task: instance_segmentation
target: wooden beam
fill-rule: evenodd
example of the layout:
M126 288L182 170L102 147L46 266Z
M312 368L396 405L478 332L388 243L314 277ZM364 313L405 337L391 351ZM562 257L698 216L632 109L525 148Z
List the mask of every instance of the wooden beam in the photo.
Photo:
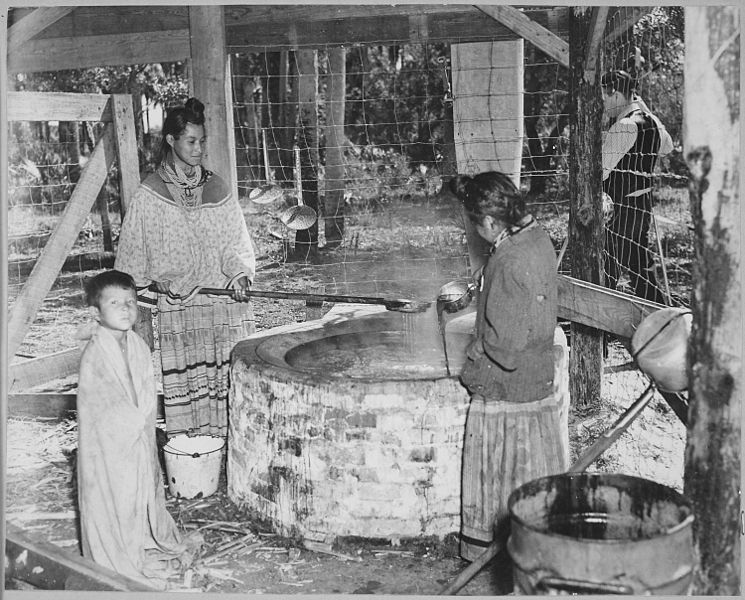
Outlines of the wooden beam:
M609 6L594 7L589 27L590 31L590 35L586 46L584 79L587 83L594 84L596 67L598 59L609 10Z
M11 309L8 324L8 356L13 356L23 340L35 317L42 302L51 288L85 221L97 196L101 189L116 155L114 140L113 124L108 124L100 141L96 146L77 183L60 221L45 245L29 277Z
M29 583L35 587L46 590L65 590L151 592L158 591L157 589L107 569L84 557L51 544L34 540L26 536L20 528L10 523L6 523L5 540L5 577L19 580Z
M75 417L77 394L73 392L63 393L55 393L9 393L7 397L7 417L12 418L38 418L60 420Z
M405 26L409 16L427 16L430 22L436 21L444 31L447 22L454 22L458 28L455 37L465 42L461 34L469 35L467 29L461 29L462 25L484 16L471 5L446 3L434 4L368 4L364 3L310 4L244 4L224 5L225 23L228 31L242 31L244 36L250 36L252 31L261 37L266 29L273 30L279 25L286 28L290 22L302 25L336 22L343 23L349 35L349 43L355 41L355 35L362 32L360 25L379 22L381 31L397 21ZM65 38L182 30L188 28L188 5L158 5L152 6L121 3L113 6L77 6L73 12L39 34L36 38ZM530 6L520 6L531 19L545 26L558 35L566 35L568 9L564 6ZM14 8L13 13L24 14L25 10Z
M79 365L81 351L78 347L64 350L44 356L14 363L8 366L8 391L18 391L27 390L54 380L67 377L77 372Z
M263 52L302 48L321 48L359 44L388 44L412 42L412 34L408 17L403 16L358 18L349 20L294 22L273 22L258 26L227 27L227 44L231 52ZM461 43L470 42L512 40L520 38L514 32L479 11L456 12L451 16L438 14L427 17L427 36L430 43L457 41Z
M56 92L7 92L7 99L8 121L79 121L112 122L111 105L109 101L110 96L99 94L67 93Z
M189 6L191 64L193 77L191 83L194 95L205 104L205 128L208 136L206 166L219 174L227 181L237 198L237 180L233 123L232 92L229 61L225 49L225 26L222 6Z
M25 44L22 52L8 53L8 73L49 71L107 66L163 62L174 62L184 60L189 57L189 40L188 29L154 32L147 32L132 34L117 34L94 36L81 36L32 40Z
M7 31L7 53L19 51L21 46L42 31L68 14L73 11L73 7L45 7L38 8L18 22L13 24Z
M226 23L228 27L250 26L292 22L307 23L322 21L339 20L354 22L355 19L368 18L384 19L390 17L399 18L405 21L410 16L440 16L450 18L460 14L473 16L475 12L473 5L463 4L394 4L341 3L335 5L303 4L278 6L269 4L257 5L238 5L226 6ZM548 22L550 13L565 13L566 9L562 7L538 8L534 6L527 8Z
M518 35L530 42L564 67L569 67L569 45L554 33L537 23L521 11L514 7L498 5L477 5L476 8L498 21L513 31Z
M666 307L665 306L577 279L559 273L557 277L558 291L558 313L560 318L608 332L623 338L631 338L637 326L646 315Z
M75 417L77 406L77 392L43 392L41 393L8 393L7 416L11 418L41 418L59 420ZM164 406L164 397L161 392L157 398L157 419L165 419Z
M130 201L140 184L139 162L132 95L124 94L116 94L111 97L113 106L112 112L114 119L117 153L119 161L120 187L120 192L122 216L125 214Z

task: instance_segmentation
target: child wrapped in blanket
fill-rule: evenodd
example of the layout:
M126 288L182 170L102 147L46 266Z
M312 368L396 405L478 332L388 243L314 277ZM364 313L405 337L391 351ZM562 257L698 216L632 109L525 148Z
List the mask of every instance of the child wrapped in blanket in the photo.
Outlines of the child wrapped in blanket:
M80 364L77 400L78 426L78 453L77 468L82 547L83 555L105 567L158 589L165 589L176 565L188 566L199 539L183 537L166 508L162 474L158 458L155 429L157 394L151 355L148 346L132 329L137 317L136 290L134 280L126 273L112 270L97 275L86 283L86 301L97 324L83 351Z

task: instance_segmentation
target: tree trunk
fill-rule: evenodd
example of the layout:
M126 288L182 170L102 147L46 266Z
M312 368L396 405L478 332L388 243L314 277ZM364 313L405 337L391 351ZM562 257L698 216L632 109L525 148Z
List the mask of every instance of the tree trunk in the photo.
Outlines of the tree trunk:
M694 595L740 595L740 503L738 491L740 476L742 369L742 314L740 288L740 261L739 150L740 146L739 91L739 9L734 6L703 6L685 8L685 95L685 146L690 175L690 199L696 234L692 300L693 328L688 350L689 386L689 412L684 484L685 493L693 502L695 518L694 530L700 564L693 590Z
M540 194L545 191L547 174L540 171L548 171L548 158L545 154L537 129L537 123L540 117L540 79L535 73L535 67L526 70L524 110L525 132L529 154L528 158L531 172L530 181L530 194ZM536 52L534 46L528 45L527 49L529 54L528 61L532 66L536 63Z
M298 71L298 113L297 144L300 150L300 174L302 203L314 209L318 215L318 131L317 98L318 81L317 68L317 51L306 49L296 51ZM295 238L295 253L293 258L297 260L316 260L318 249L318 221L308 229L297 231Z
M250 75L250 62L244 57L237 56L233 61L236 100L238 125L235 132L237 176L241 186L253 187L259 177L257 145L255 127L255 104L253 95L255 90L254 82Z
M572 258L572 277L592 283L603 285L603 223L601 205L602 188L601 163L601 134L602 104L598 82L599 69L594 81L588 82L584 79L585 51L593 7L575 7L570 9L570 132L569 189L570 193L569 248ZM572 323L571 328L570 391L572 403L587 406L599 400L601 392L602 352L603 332L588 326Z
M266 116L263 126L267 141L261 140L266 146L266 159L265 170L269 172L271 180L276 181L278 173L281 180L283 170L280 151L281 142L278 138L279 131L278 127L282 106L280 100L280 90L286 81L280 78L280 62L282 57L280 52L265 53L265 62L266 72L263 86L264 92L264 104Z
M327 248L335 248L341 244L344 232L344 202L345 186L344 135L346 81L346 50L342 47L329 49L329 82L327 112L325 189L324 212L324 225Z

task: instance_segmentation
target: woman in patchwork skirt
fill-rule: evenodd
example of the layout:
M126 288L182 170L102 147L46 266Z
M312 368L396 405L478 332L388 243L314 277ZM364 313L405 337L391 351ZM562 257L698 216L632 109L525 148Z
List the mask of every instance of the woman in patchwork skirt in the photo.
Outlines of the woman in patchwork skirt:
M139 302L156 310L165 402L166 430L169 435L184 433L227 436L228 377L231 351L235 344L254 332L254 320L247 296L255 274L255 254L240 205L225 180L201 166L205 145L204 104L191 97L184 106L171 110L164 122L158 169L141 184L130 203L120 233L115 268L130 274L137 283ZM204 295L196 293L203 287L232 289L234 294L227 296Z
M560 402L554 391L554 336L557 320L556 254L548 235L527 211L522 196L507 175L497 172L487 172L472 176L459 176L450 181L451 190L463 202L465 211L481 237L491 244L491 253L484 268L476 320L476 339L469 348L461 379L471 394L464 441L462 493L461 557L470 561L481 555L496 535L501 537L509 520L507 501L511 492L531 479L562 472L567 468L567 453L560 423Z

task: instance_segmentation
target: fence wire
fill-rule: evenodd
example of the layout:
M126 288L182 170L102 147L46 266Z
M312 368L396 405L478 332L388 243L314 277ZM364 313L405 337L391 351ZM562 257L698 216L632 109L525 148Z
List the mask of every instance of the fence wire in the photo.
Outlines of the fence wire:
M522 50L522 82L513 88L506 86L481 98L491 111L486 117L456 112L455 100L468 94L454 87L453 39L425 43L348 46L344 59L344 136L332 145L329 126L341 100L332 90L343 75L333 67L334 47L315 48L316 91L311 98L299 100L297 54L268 47L261 54L230 47L238 182L243 204L257 219L248 225L261 246L286 259L295 237L278 221L279 209L298 200L312 178L317 184L320 245L325 245L324 220L343 212L346 227L340 245L313 268L327 293L389 294L431 299L443 283L469 275L470 269L462 216L456 203L443 193L448 179L459 171L458 151L465 169L478 157L453 143L456 126L502 125L499 103L520 102L524 116L519 135L481 135L476 141L492 147L500 143L515 145L520 183L533 210L559 251L567 235L569 212L568 179L569 132L568 79L566 70L526 41ZM600 59L603 70L627 66L630 57L639 63L639 94L669 132L674 150L657 159L652 180L647 237L626 236L625 240L650 256L655 277L667 302L685 306L689 297L693 239L682 157L682 14L674 7L656 8L642 15L637 8L621 7L611 15ZM9 152L9 274L11 303L25 281L69 199L86 157L72 146L83 148L89 127L76 123L83 144L56 123L11 123ZM106 215L114 246L119 225L118 179L114 168L89 219L20 352L34 355L34 337L41 339L53 329L60 331L60 348L75 346L73 331L81 312L68 319L64 310L83 311L83 280L89 275L108 266L104 236ZM284 187L286 200L281 206L256 207L247 199L250 190L269 181ZM318 138L313 140L314 161L299 160L298 154L307 150L300 117L315 112ZM616 374L633 370L631 358L613 342L606 367ZM498 80L510 71L502 64L473 67L481 78ZM619 269L617 288L634 294L627 269ZM622 392L631 400L643 389L643 374L641 379ZM342 178L342 202L328 203ZM560 271L569 273L570 266L564 260Z
M95 143L102 130L102 124L85 122L68 122L64 123L40 121L36 122L14 122L10 124L8 174L8 304L11 308L60 220ZM114 243L120 226L118 169L115 165L110 171L93 208L17 353L21 359L49 353L50 344L59 350L76 347L75 332L79 324L87 318L83 290L86 277L113 264Z

